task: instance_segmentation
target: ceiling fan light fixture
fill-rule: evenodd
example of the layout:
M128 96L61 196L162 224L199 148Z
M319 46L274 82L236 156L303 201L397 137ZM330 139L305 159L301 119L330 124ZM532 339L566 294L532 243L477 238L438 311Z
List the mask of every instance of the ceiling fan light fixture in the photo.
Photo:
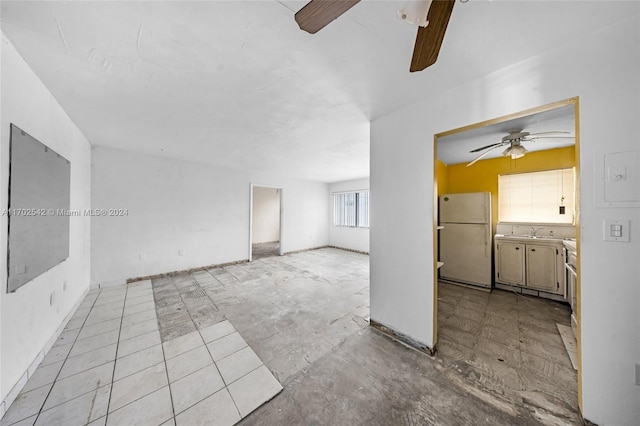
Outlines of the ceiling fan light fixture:
M517 144L512 144L512 145L503 151L502 155L505 156L510 156L512 160L513 159L517 159L523 157L528 151L526 148L521 145Z
M431 6L432 0L411 0L406 3L405 7L397 12L397 16L408 23L422 27L427 27L429 23L427 19L429 10Z

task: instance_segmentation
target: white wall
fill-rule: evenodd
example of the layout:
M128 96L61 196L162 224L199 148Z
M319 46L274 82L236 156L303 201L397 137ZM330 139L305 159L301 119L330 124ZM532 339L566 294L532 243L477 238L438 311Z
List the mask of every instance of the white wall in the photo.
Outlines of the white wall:
M282 187L283 205L283 250L286 252L328 245L328 205L326 184L253 174L236 170L101 147L93 147L92 204L94 209L122 208L128 210L128 215L120 217L94 217L92 224L92 286L122 283L128 278L144 276L208 265L249 259L249 243L250 183Z
M580 96L581 230L582 323L583 411L585 418L602 425L640 425L640 387L634 384L634 363L640 363L640 261L640 218L638 208L598 208L603 192L596 189L597 169L601 167L603 153L639 149L640 85L640 3L630 2L612 5L629 9L626 20L584 39L559 42L556 50L517 64L445 93L430 93L428 100L380 118L371 124L371 189L375 196L372 201L371 268L371 318L407 334L429 345L433 343L432 329L433 319L433 246L433 134L477 122L575 96ZM604 218L631 219L631 243L612 243L601 240Z
M260 187L255 186L253 190L253 213L252 218L253 222L252 231L252 243L259 243L279 241L280 227L280 189L276 188Z
M7 272L7 216L3 214L0 218L0 309L0 393L3 401L31 364L42 351L89 286L90 272L90 217L70 217L70 237L69 258L10 294L6 294ZM1 109L0 178L2 182L0 193L0 206L5 209L7 205L10 123L14 124L69 160L71 164L71 179L70 206L72 210L90 208L90 144L73 123L46 88L3 35L1 45ZM55 303L51 307L49 300L51 292L55 292ZM63 291L65 281L67 285Z
M331 193L343 192L363 190L369 190L370 185L369 178L358 179L333 183L329 186L330 197L329 204L329 244L332 246L354 250L369 253L369 228L337 227L333 225L333 202Z

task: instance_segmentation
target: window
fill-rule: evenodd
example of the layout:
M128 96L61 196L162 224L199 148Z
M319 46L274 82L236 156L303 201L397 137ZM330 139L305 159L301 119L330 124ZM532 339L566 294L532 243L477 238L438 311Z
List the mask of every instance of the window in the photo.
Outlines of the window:
M575 179L574 168L549 171L498 176L498 202L499 206L498 213L500 222L566 223L573 224L575 212Z
M356 192L333 193L334 213L334 226L357 227L369 228L369 191L360 191Z

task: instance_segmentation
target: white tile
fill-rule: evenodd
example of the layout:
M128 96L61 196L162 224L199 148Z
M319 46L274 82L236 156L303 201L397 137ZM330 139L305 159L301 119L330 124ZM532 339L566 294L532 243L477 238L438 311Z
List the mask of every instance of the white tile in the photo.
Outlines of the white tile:
M227 390L223 389L176 416L176 426L226 426L233 425L242 419L241 418L236 407Z
M58 380L54 383L53 387L44 405L44 409L48 409L103 386L111 382L113 371L114 363L111 362L77 374L64 379Z
M120 358L131 354L150 347L161 344L160 332L157 330L129 339L125 340L119 342L117 357Z
M74 313L70 319L71 320L75 320L86 319L91 310L91 307L83 308L79 307Z
M133 303L135 302L125 304L124 312L124 316L125 316L149 310L155 310L155 303L152 301L143 301L139 303Z
M158 324L156 318L151 320L145 321L140 323L125 327L120 330L120 341L125 340L157 330L158 330Z
M122 323L122 327L127 327L136 324L154 319L155 320L157 319L155 309L153 310L148 310L141 312L129 315L124 317Z
M214 360L217 361L229 355L230 355L247 346L247 344L241 336L236 332L207 344L207 346Z
M81 372L115 360L117 344L113 344L73 357L67 358L61 371L58 379L62 379Z
M11 426L33 426L38 416L39 415L35 415L28 418L15 423L11 423ZM0 421L0 426L5 426L9 423L5 423L4 420Z
M173 339L163 343L164 350L165 354L165 359L169 359L195 348L200 346L204 344L204 343L199 333L196 331Z
M153 301L153 290L150 288L140 288L138 289L133 289L128 291L127 293L126 300L128 301L132 299L143 297L147 298L151 298Z
M66 426L77 425L83 425L106 415L110 390L110 386L106 385L93 391L52 408L41 413L37 420L36 425L42 425L46 426L53 425L62 425Z
M101 288L100 294L99 297L104 295L123 294L126 292L127 288L126 284L119 284L121 285L117 285L105 287Z
M200 332L206 344L213 341L233 333L236 331L235 329L229 321L226 320L200 330Z
M120 330L116 329L84 339L76 341L71 349L69 353L69 357L74 357L84 353L88 352L117 343Z
M123 308L117 308L115 309L102 310L96 311L92 311L87 318L83 326L87 326L104 322L122 317Z
M131 297L126 299L125 304L125 308L128 307L134 306L145 303L149 304L154 304L155 307L155 303L153 295L138 295L140 296Z
M90 309L93 305L94 304L96 299L97 299L97 294L93 294L95 295L88 295L82 302L78 307L79 312L81 310Z
M111 331L120 329L121 318L117 318L111 320L102 322L98 324L90 325L86 325L81 329L78 335L78 340L81 340Z
M228 386L228 389L242 417L246 416L265 402L270 400L282 390L282 386L264 365L246 375Z
M167 377L164 363L160 363L156 365L126 377L113 383L112 390L111 399L109 407L110 412L118 409L167 385Z
M262 362L252 349L248 346L216 362L216 364L226 384L230 384L246 374L261 366Z
M224 383L215 365L212 364L204 368L196 371L170 384L174 409L176 414L181 412L207 397L218 391L224 387Z
M127 425L148 426L156 426L171 419L173 415L170 392L167 385L139 399L124 407L110 413L108 417L107 425L120 426Z
M79 334L81 330L82 329L74 329L72 330L67 330L62 332L59 336L56 342L53 346L56 347L54 346L66 345L74 342Z
M150 279L144 279L146 280L142 280L129 283L127 286L129 290L137 288L151 288L152 284L152 280Z
M28 392L20 393L10 406L2 420L3 423L8 425L27 418L38 413L49 392L51 385L47 385Z
M160 426L175 426L175 421L173 417L166 422L161 424Z
M104 416L94 421L93 421L86 426L105 426L106 424L106 416Z
M77 318L75 319L70 319L65 326L64 330L67 331L67 330L71 330L78 329L82 327L86 319L87 318Z
M167 369L170 382L173 382L193 372L213 363L213 361L206 347L204 345L200 347L184 353L166 361Z
M125 294L124 296L124 292L122 295L118 295L109 297L98 297L93 307L106 306L120 307L124 306Z
M63 361L68 355L73 345L71 343L66 345L53 346L45 356L40 365L43 366L61 361Z
M22 389L22 392L26 392L54 382L63 365L63 361L59 361L48 365L41 365L38 367Z
M159 344L118 359L116 362L114 377L116 381L122 378L162 362L164 361L162 346Z

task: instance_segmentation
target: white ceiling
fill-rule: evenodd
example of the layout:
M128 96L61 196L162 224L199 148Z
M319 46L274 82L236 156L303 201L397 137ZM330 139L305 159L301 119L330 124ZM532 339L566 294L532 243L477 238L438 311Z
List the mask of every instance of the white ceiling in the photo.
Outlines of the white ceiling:
M404 2L364 0L314 36L299 30L292 15L305 4L297 1L214 1L44 2L3 0L1 24L2 30L90 141L97 145L263 172L276 172L296 177L328 182L369 176L369 122L374 118L420 100L432 92L445 90L535 55L625 18L626 9L610 7L611 1L472 1L456 4L437 64L422 72L408 73L416 29L395 17Z
M563 107L519 118L438 138L437 157L447 165L453 164L468 163L486 151L471 153L472 150L498 142L512 130L523 130L532 134L554 131L567 132L567 138L546 138L542 137L533 141L521 143L529 151L539 151L575 145L575 113L573 105ZM491 153L482 158L486 159L501 157L506 146L491 150Z

